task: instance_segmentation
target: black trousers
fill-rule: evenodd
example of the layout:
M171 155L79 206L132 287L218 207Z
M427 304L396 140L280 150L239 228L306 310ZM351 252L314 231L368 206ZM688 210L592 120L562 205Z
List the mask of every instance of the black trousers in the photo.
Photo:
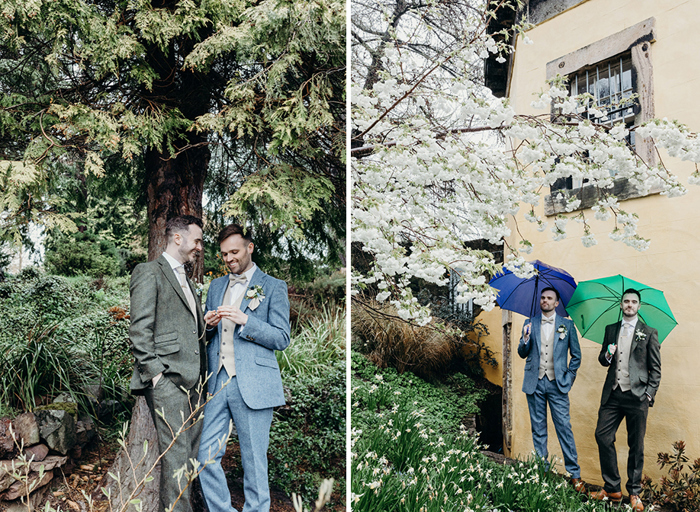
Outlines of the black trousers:
M627 466L628 479L626 489L630 495L638 495L641 491L641 482L644 459L644 441L649 404L646 394L641 400L630 391L622 392L619 387L612 391L606 403L600 406L595 436L598 445L602 476L604 481L604 488L606 492L621 492L621 481L617 461L617 454L615 446L616 434L623 417L626 421L629 452Z

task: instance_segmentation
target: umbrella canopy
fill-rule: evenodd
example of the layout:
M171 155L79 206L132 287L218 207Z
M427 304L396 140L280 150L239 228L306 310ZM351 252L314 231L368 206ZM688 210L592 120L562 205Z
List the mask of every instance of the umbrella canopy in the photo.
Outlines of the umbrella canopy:
M640 292L641 300L638 316L644 323L657 330L660 344L677 324L677 323L662 291L648 286L621 275L617 275L593 280L580 282L567 306L567 310L583 338L602 344L606 326L620 321L622 317L620 306L622 295L625 289L633 288Z
M560 297L559 304L556 309L556 313L563 317L568 316L565 307L577 286L573 277L566 271L549 265L538 260L531 262L536 270L535 275L528 279L518 277L510 271L505 269L490 280L489 284L498 291L497 303L501 308L519 313L525 316L532 317L541 313L540 304L540 296L543 289L549 287L556 289Z

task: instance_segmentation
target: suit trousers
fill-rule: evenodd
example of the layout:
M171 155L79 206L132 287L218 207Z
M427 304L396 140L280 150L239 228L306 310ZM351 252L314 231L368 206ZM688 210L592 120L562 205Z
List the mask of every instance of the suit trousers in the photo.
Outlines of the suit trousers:
M243 481L245 501L243 512L269 512L270 506L267 455L270 429L274 408L252 409L245 404L238 387L237 377L230 378L223 366L216 377L215 394L205 405L203 431L197 460L204 466L199 477L205 499L210 512L236 512L231 503L230 493L221 463L225 451L231 420L234 422L239 443L244 477Z
M648 400L645 395L642 400L630 391L624 392L619 387L612 391L606 403L600 406L595 436L598 445L602 476L604 481L604 489L608 492L621 492L621 479L618 468L617 455L615 445L616 433L623 418L626 420L627 438L629 449L627 468L628 479L626 489L630 495L638 495L641 491L641 482L644 459L644 441L649 404Z
M187 393L170 381L167 375L162 375L154 388L150 387L145 390L144 394L156 428L159 451L163 456L161 460L160 495L159 512L174 504L173 512L191 512L190 497L190 487L184 475L179 479L173 474L186 464L189 470L193 469L190 460L196 457L201 435L203 422L193 420L201 414L201 409L192 415L202 403L201 397L196 388ZM182 432L176 434L183 425L183 414L186 421ZM165 415L160 415L161 410Z
M572 478L580 478L580 467L577 461L577 453L570 420L569 398L567 393L561 393L555 381L551 381L545 376L539 379L534 393L526 395L530 414L533 443L536 453L544 459L548 459L547 408L548 402L551 409L551 415L564 458L565 468Z

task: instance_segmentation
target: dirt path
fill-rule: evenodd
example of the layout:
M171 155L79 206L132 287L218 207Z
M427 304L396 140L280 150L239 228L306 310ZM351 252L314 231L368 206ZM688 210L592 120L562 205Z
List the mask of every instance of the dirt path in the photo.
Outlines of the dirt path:
M49 489L37 510L43 510L47 502L56 510L81 512L89 510L83 492L94 499L93 508L95 512L105 512L109 509L107 504L98 488L99 484L106 475L115 457L119 447L115 442L110 445L96 446L83 453L80 461L73 465L67 466L65 472L57 476L49 485ZM238 511L242 510L244 502L242 478L231 476L238 473L232 450L228 449L221 464L227 472L227 478L233 505ZM294 512L294 508L290 498L282 491L275 489L271 489L271 512ZM200 494L193 499L193 507L195 512L202 512L206 510Z

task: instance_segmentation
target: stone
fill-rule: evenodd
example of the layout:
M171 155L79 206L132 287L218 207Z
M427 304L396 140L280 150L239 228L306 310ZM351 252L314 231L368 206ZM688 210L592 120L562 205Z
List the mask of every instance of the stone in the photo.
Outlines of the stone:
M92 419L88 417L80 419L76 424L77 441L79 445L84 446L88 444L95 438L96 432L95 425Z
M46 471L55 469L64 466L68 461L68 456L63 456L52 455L47 457L42 461L38 462L19 459L0 461L0 472L5 471L10 474L17 473L21 475L25 475L29 472L38 472L42 470Z
M63 393L59 394L53 401L54 404L72 403L76 403L72 396L68 393Z
M39 462L44 460L49 452L49 448L43 444L39 444L25 449L24 452L27 460L31 460L35 462Z
M18 415L13 421L13 428L26 447L38 444L40 440L38 425L34 414L29 412Z
M83 386L83 391L86 397L92 402L96 403L101 401L104 397L104 390L100 382L92 382Z
M41 437L51 449L65 456L77 442L76 426L73 416L64 410L37 410L35 413L39 427Z
M82 448L80 444L76 444L70 451L69 454L72 459L77 460L81 459L82 457Z
M0 459L5 459L12 458L16 453L17 448L12 433L11 427L12 421L8 418L2 418L0 421Z
M0 492L5 491L11 485L15 482L15 478L11 475L9 471L3 467L0 467Z
M111 399L103 401L99 403L97 412L97 416L100 421L107 423L111 422L114 417L121 412L125 410L123 406L119 401Z
M27 504L25 499L20 499L12 501L0 501L0 511L5 512L40 512L41 510L40 505L44 498L50 486L44 486L32 493Z
M0 495L0 499L11 501L27 495L27 485L29 485L29 492L30 494L49 483L54 477L53 471L47 471L40 477L39 473L33 472L29 474L28 482L20 481L15 482L5 491Z

